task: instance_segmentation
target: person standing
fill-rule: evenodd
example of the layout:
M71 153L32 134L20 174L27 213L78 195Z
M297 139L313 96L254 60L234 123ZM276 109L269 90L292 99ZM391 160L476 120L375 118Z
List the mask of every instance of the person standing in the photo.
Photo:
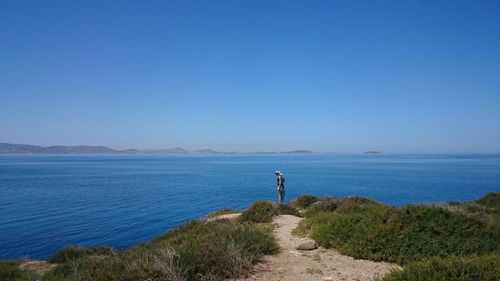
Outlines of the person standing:
M285 188L284 184L285 180L284 176L282 172L277 170L276 172L275 170L275 174L277 178L277 184L278 200L278 204L280 204L280 205L284 203L285 189Z

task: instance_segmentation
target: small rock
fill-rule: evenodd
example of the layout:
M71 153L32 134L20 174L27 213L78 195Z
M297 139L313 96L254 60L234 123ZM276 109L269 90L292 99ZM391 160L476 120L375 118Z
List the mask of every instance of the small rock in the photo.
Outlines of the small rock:
M317 248L317 245L315 241L311 240L309 240L295 247L296 250L313 250Z

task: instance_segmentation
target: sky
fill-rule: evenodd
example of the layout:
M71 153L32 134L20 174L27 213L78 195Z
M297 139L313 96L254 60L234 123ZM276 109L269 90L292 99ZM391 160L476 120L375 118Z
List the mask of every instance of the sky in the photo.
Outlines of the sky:
M369 150L377 150L389 153L500 153L500 1L471 0L431 1L313 1L242 1L236 0L106 1L44 1L0 0L0 142L46 145L104 145L119 149L184 147L190 149L209 148L225 151L279 151L305 149L321 152L357 153Z

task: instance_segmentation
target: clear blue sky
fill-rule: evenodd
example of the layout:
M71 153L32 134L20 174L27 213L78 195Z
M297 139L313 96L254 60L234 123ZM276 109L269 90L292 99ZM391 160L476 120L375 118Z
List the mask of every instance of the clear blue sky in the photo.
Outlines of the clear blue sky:
M170 147L203 148L237 151L307 149L332 152L356 152L371 150L399 153L500 153L500 1L371 1L254 1L188 1L42 1L0 0L0 142L25 143L42 145L65 144L107 145L116 148L166 148Z

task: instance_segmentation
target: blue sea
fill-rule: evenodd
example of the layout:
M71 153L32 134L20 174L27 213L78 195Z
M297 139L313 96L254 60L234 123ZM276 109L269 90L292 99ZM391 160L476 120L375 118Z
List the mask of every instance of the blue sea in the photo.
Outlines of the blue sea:
M221 208L245 208L257 200L276 200L274 171L278 169L284 172L286 179L286 201L302 194L342 197L349 195L362 195L393 205L420 203L474 200L489 192L500 192L500 155L353 155L325 154L321 155L205 155L190 156L86 155L0 156L0 259L25 257L35 259L46 259L57 250L69 245L95 246L107 245L117 249L125 249L137 243L144 242L185 222Z

